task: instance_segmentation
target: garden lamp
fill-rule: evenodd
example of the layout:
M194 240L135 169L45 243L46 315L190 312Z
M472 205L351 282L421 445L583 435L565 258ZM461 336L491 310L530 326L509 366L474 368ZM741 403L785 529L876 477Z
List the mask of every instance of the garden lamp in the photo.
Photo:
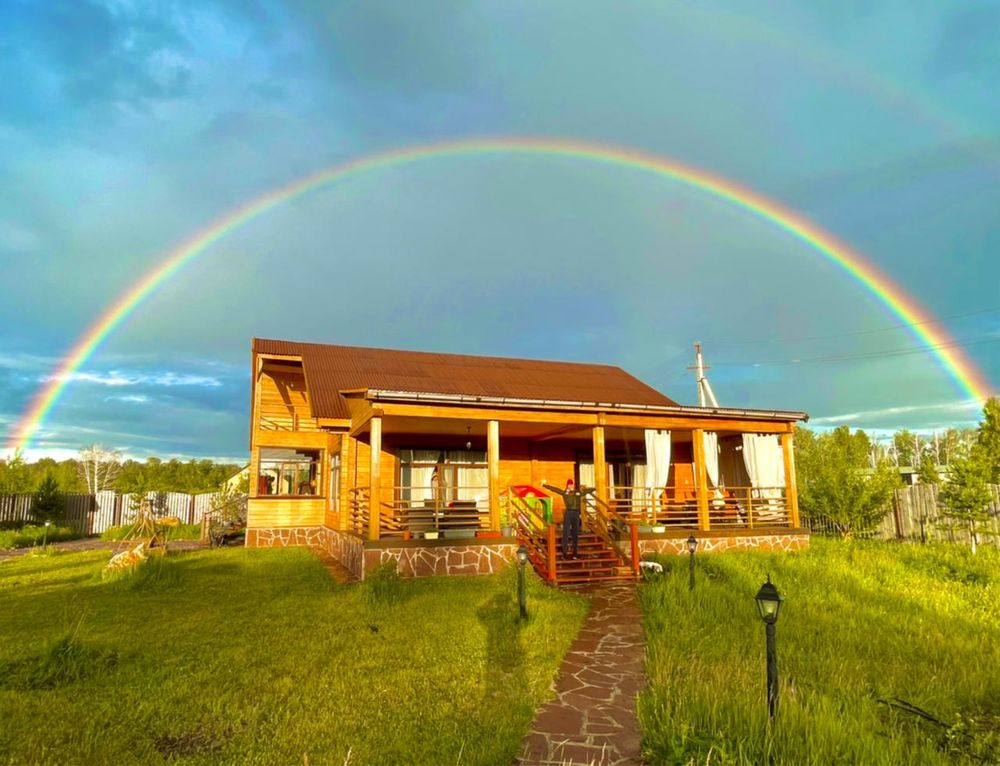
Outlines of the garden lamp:
M686 546L690 556L690 576L689 589L693 591L695 586L695 553L698 545L698 541L692 533L686 541Z
M522 544L517 551L517 559L519 568L518 581L518 596L520 615L521 620L527 619L525 580L525 571L528 558L528 549Z
M47 536L50 525L52 521L48 520L45 523L45 529L43 537L43 548L47 546Z
M759 613L765 624L766 640L766 659L767 701L769 718L773 721L775 715L778 695L778 678L776 644L776 631L775 626L783 599L770 579L769 573L767 581L763 584L755 597Z

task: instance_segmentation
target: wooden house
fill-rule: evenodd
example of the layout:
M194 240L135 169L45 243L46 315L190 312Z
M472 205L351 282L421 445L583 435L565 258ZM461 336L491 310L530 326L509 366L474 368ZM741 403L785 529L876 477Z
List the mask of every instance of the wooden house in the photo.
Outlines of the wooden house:
M792 445L794 423L807 417L801 412L683 406L614 366L402 351L255 339L252 345L252 414L247 546L309 545L329 551L359 577L381 563L394 562L405 575L488 573L509 562L522 544L540 575L555 583L635 576L643 552L683 552L692 534L704 551L738 548L794 549L808 545L808 533L799 524ZM564 485L568 478L596 489L587 499L579 558L564 561L556 544L563 503L542 485Z

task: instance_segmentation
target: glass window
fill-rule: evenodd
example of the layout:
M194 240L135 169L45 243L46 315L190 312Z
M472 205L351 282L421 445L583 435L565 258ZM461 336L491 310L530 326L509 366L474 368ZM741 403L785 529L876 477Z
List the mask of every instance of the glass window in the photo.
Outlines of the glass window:
M321 464L322 454L320 450L313 450L289 448L268 448L260 448L260 457L258 481L258 496L304 496L317 495L321 493L319 468Z
M339 513L339 505L341 481L341 455L338 453L331 457L331 462L330 475L331 473L330 486L331 497L330 506L331 510L335 513Z

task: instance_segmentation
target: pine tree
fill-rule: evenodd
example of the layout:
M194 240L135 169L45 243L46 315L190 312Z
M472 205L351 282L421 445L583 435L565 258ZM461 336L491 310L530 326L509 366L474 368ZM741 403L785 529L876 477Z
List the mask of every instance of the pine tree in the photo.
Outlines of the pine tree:
M61 491L57 480L53 472L47 472L34 495L31 511L33 518L42 523L48 522L57 523L62 520L66 509L66 501L65 496Z
M979 426L978 433L978 443L989 472L989 481L996 484L1000 484L1000 398L992 397L985 402L983 412L983 420Z

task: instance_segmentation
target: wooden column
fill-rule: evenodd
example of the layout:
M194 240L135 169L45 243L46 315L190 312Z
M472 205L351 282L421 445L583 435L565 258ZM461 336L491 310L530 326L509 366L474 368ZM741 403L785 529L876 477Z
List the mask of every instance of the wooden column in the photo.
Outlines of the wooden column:
M489 488L490 529L495 531L500 530L500 474L499 470L500 458L499 427L499 421L489 419L487 433L487 458L488 464Z
M382 443L382 417L376 416L370 419L370 467L369 500L369 540L378 540L380 535L380 459Z
M795 471L793 440L793 432L781 434L781 442L783 451L785 478L786 501L792 528L800 528L800 522Z
M593 444L593 461L595 481L595 487L598 498L605 502L609 501L608 495L607 476L605 441L605 429L603 425L593 426L592 432Z
M697 494L698 526L700 530L705 531L710 529L708 498L708 485L704 446L704 433L702 429L694 429L692 433L695 479Z

